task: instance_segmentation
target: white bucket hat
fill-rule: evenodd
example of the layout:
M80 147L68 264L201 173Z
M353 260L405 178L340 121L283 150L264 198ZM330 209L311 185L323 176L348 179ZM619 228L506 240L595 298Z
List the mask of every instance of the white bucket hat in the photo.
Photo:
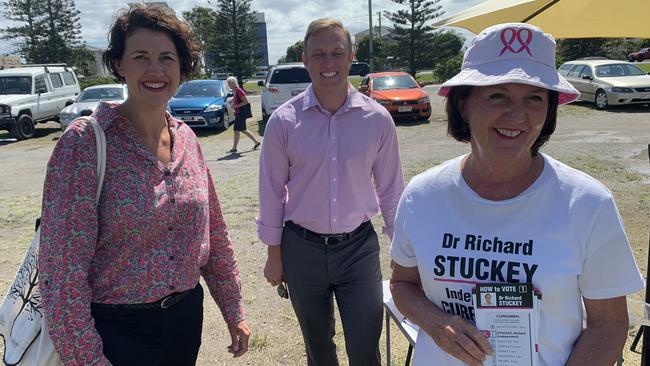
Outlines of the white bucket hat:
M555 68L556 43L551 35L545 33L537 27L529 24L521 23L506 23L488 27L476 36L465 53L460 72L440 86L438 94L446 97L451 87L464 85L477 86L485 86L508 83L519 83L537 86L559 92L559 104L565 104L576 100L580 94Z

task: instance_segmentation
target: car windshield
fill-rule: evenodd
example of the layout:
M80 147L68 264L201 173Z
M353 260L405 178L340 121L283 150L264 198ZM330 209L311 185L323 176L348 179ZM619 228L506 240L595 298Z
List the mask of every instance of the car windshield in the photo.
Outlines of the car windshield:
M182 85L181 85L179 89L175 95L176 98L199 97L220 97L224 96L223 91L221 84L213 83L191 83Z
M31 77L27 76L4 76L0 78L0 95L17 94L31 94Z
M310 77L306 69L302 67L296 67L294 68L289 68L277 69L273 71L270 82L272 84L283 84L306 83L310 83L311 81Z
M418 84L408 75L400 75L396 76L390 76L380 77L373 80L373 89L376 90L404 89L417 88Z
M596 76L601 78L612 77L637 76L641 75L645 75L645 72L640 69L636 66L628 64L609 64L607 65L596 66L595 70Z
M105 100L124 100L125 98L123 88L113 87L111 88L99 88L87 89L82 92L78 97L77 102L87 102Z

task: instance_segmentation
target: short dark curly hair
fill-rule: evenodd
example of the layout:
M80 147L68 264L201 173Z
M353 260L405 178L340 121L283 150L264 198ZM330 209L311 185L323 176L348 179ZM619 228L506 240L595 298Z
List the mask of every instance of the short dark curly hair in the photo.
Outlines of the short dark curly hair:
M461 112L461 101L467 100L475 87L466 85L452 87L449 91L446 100L446 109L448 124L448 134L458 141L463 142L470 142L471 138L471 134L468 123L463 118ZM548 90L548 106L546 119L543 127L538 137L531 147L531 152L532 156L537 156L540 148L546 144L555 130L557 122L557 111L559 103L559 92L552 90Z
M169 36L176 48L180 64L180 71L183 81L197 72L201 59L202 46L189 24L181 20L169 9L162 7L147 7L141 4L134 4L119 14L111 27L108 36L108 47L103 54L103 63L119 81L124 82L124 77L120 75L117 69L116 62L122 59L125 49L126 38L132 34L136 29L141 28L162 32Z

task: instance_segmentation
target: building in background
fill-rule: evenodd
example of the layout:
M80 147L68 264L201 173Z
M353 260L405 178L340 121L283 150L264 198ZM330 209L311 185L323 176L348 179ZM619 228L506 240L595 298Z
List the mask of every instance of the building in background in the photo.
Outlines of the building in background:
M0 55L0 69L3 69L19 67L21 64L21 57L17 55Z
M265 18L265 14L262 12L254 12L255 20L256 32L256 36L258 44L258 56L260 60L257 67L261 70L267 70L269 65L268 54L268 47L267 32Z
M106 49L94 47L89 45L84 45L85 48L90 51L93 55L94 62L90 66L91 71L91 75L84 75L87 76L109 76L111 75L105 66L103 62L102 56L105 50Z
M391 35L394 30L392 28L385 26L373 26L373 37L385 37ZM368 37L369 31L368 29L354 34L353 39L354 47L360 43L364 39Z

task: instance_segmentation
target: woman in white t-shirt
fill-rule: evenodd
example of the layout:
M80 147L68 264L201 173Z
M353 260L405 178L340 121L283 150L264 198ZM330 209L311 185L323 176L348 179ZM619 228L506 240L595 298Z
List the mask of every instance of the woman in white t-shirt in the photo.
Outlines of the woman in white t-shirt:
M610 191L598 181L539 152L555 130L558 105L574 101L580 94L555 70L555 40L536 27L526 24L512 23L493 26L478 34L466 52L461 71L440 87L439 95L446 96L449 134L459 141L469 142L472 152L441 164L415 177L405 190L398 209L391 251L392 265L391 290L399 311L420 326L413 365L481 365L493 351L489 342L474 325L475 309L472 299L472 289L478 283L531 283L541 294L539 326L535 358L539 366L580 365L612 365L620 354L626 338L628 323L625 295L638 291L644 286Z

